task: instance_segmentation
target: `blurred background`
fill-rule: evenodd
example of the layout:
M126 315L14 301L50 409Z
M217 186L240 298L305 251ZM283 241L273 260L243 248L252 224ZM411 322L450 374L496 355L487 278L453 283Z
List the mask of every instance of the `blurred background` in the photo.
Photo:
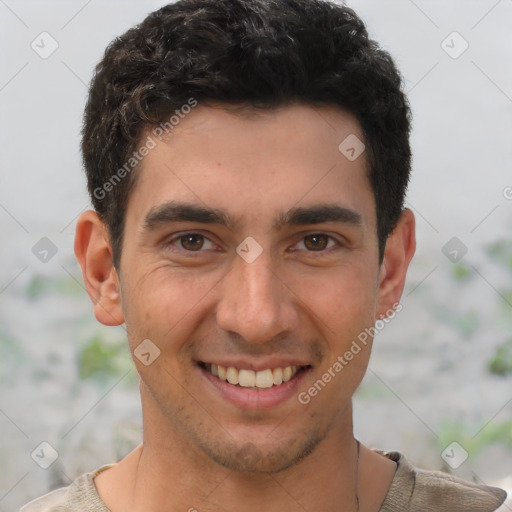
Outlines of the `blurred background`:
M370 34L394 55L404 78L414 115L414 169L407 205L416 213L418 245L402 301L403 310L377 335L369 371L355 398L355 430L360 440L372 447L403 452L418 466L447 471L479 482L496 483L512 477L512 71L512 0L362 0L347 2L366 21ZM57 486L66 485L79 474L121 458L140 441L141 418L136 375L129 356L124 328L105 328L95 321L72 250L76 217L89 206L79 152L81 118L91 72L109 42L166 2L117 0L0 0L0 120L0 512L18 509L23 503Z

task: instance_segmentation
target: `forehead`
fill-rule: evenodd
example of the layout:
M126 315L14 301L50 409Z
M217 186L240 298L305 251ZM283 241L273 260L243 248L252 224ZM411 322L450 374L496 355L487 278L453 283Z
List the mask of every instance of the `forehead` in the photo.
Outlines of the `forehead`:
M137 182L129 203L127 219L140 224L149 210L170 201L191 202L207 207L229 211L231 217L242 222L275 222L276 218L290 208L322 203L338 204L343 207L360 212L365 222L371 222L374 212L373 196L367 176L362 132L357 120L350 114L334 108L294 105L268 111L245 110L231 111L222 106L208 107L199 105L175 121L171 132L160 140L155 128L149 128L142 140L152 139L152 147L139 165Z

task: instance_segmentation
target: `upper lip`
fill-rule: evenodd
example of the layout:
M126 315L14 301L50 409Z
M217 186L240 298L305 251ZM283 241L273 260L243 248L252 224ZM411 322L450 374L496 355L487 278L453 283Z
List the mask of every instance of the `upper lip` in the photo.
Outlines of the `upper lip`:
M268 369L283 368L290 366L296 366L301 367L310 365L310 363L300 359L286 359L276 357L272 358L268 358L255 360L243 359L225 359L225 358L201 360L200 362L207 364L214 364L222 366L226 368L231 367L238 369L244 369L256 371L260 371Z

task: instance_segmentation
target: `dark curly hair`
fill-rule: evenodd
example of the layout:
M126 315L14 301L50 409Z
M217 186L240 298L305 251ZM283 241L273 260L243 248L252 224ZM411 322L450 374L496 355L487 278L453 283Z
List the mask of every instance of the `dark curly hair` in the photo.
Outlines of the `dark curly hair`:
M360 123L365 140L368 174L375 198L380 259L382 259L387 237L393 230L402 211L410 172L411 156L409 141L410 111L407 100L401 89L402 80L390 55L369 38L364 24L351 8L322 0L181 0L153 12L142 22L111 43L96 68L85 110L82 136L82 153L93 206L107 226L114 256L114 265L119 269L127 201L136 181L137 172L127 172L126 164L149 127L165 122L191 101L254 109L270 109L294 103L340 107L352 113Z

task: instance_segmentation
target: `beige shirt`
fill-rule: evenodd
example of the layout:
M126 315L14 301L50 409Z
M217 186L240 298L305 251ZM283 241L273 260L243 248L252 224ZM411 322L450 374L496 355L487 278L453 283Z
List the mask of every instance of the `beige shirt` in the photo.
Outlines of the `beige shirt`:
M404 456L397 452L379 452L397 463L397 470L380 512L497 512L499 507L504 503L507 493L502 489L471 483L444 473L417 469L408 463ZM96 475L112 466L110 465L78 477L70 486L56 490L23 506L20 512L110 512L99 496L93 481Z

